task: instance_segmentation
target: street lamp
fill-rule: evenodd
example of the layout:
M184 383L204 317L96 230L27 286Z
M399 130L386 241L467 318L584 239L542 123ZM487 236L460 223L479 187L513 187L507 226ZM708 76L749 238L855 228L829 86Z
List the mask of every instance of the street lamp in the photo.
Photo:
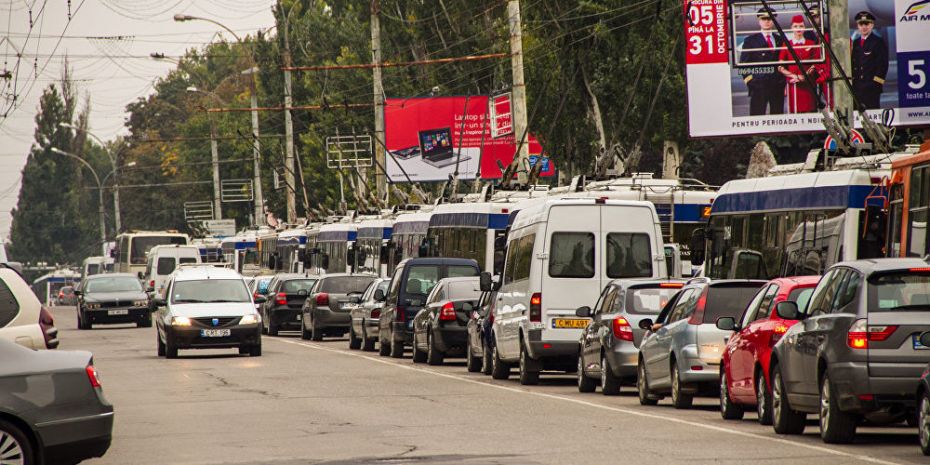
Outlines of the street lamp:
M255 196L254 214L255 224L259 224L260 219L264 216L264 202L261 181L259 126L257 92L257 80L256 75L258 69L253 50L251 50L233 30L218 21L208 18L177 13L173 17L174 21L179 22L193 21L197 20L211 23L220 27L230 33L248 52L251 68L241 73L250 75L250 93L253 157L253 189Z
M121 223L118 173L116 173L118 168L117 163L117 154L112 153L103 140L91 132L82 128L66 122L60 122L58 126L78 131L83 132L97 141L105 151L113 169L114 177L114 192L113 196L114 206L115 231L117 235L122 230Z
M100 240L103 251L103 255L106 255L106 229L105 222L104 199L104 195L103 186L96 172L90 163L78 156L68 152L66 152L55 147L51 147L50 150L55 153L72 158L79 161L88 168L93 175L98 187L98 211L100 227Z

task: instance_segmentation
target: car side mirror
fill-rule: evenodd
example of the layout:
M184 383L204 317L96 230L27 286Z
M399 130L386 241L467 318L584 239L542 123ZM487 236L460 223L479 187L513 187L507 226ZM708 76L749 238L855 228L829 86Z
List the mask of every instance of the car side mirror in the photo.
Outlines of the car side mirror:
M578 308L577 307L575 314L577 317L586 318L590 318L592 313L592 309L588 306L583 306Z
M83 292L79 290L74 290L74 295L79 297L79 296L83 295Z
M374 300L378 302L382 302L384 301L386 296L385 295L384 291L381 289L376 289L374 295Z
M726 331L736 331L738 328L735 321L734 317L721 317L716 320L716 327L721 330Z
M790 301L784 301L777 304L776 309L776 314L781 318L787 320L798 320L802 319L802 315L801 315L796 302Z
M257 304L261 304L267 302L267 298L263 296L260 295L254 298L254 303Z
M137 272L137 276L139 280L144 280L145 278L145 277L144 273L140 271L141 272Z
M926 347L930 347L930 331L929 331L922 333L919 338L919 342L924 346Z
M653 320L646 318L647 319L640 320L638 324L638 328L648 331L650 331L654 323Z
M166 305L167 303L165 298L161 297L154 297L152 300L154 306L158 307L162 307Z
M479 287L482 292L489 292L493 290L492 275L488 272L481 272L479 276Z

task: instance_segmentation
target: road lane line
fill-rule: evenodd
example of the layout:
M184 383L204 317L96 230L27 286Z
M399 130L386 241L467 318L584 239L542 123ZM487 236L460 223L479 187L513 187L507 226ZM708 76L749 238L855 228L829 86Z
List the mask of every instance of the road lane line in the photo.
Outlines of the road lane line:
M568 402L604 410L674 423L756 439L764 440L798 448L806 449L865 462L884 465L903 465L903 464L869 456L846 452L823 446L801 443L786 439L731 429L699 422L623 408L609 406L554 394L543 393L525 389L501 385L486 381L441 372L413 365L400 364L390 359L366 355L360 352L352 352L336 349L313 343L308 343L279 338L263 338L299 346L368 360L409 370L470 383L516 393L533 395L539 397Z

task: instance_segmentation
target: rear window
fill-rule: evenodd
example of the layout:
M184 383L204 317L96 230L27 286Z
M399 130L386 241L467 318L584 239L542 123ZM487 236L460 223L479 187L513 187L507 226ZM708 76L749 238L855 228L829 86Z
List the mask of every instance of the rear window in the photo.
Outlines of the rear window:
M0 328L1 328L9 324L19 313L19 305L13 293L3 280L0 280Z
M796 302L798 308L802 313L805 311L806 307L809 302L815 287L810 287L806 288L797 288L791 291L788 296L787 300Z
M447 268L448 277L467 277L478 276L479 272L477 268L472 266L464 265L449 265Z
M608 233L607 238L607 245L606 268L607 276L611 278L623 278L646 277L652 276L652 260L650 240L648 234L636 233Z
M289 280L284 282L281 287L281 292L291 294L295 294L301 291L309 291L313 285L317 281L313 279L297 279L295 280Z
M680 291L680 288L638 288L628 290L626 294L625 312L633 314L642 314L657 315L678 291Z
M171 274L174 270L176 266L176 261L174 257L160 257L157 262L156 274L161 275L166 275Z
M594 237L593 233L577 232L553 233L551 241L551 250L549 262L549 276L559 278L590 278L594 276L594 264L595 260L594 247Z
M930 274L905 272L890 274L884 274L871 279L869 283L869 311L925 311L930 310Z
M447 300L478 300L481 293L479 286L479 283L476 279L475 281L455 282L449 283L446 296Z
M735 285L712 286L709 288L705 307L703 323L712 323L721 317L732 317L738 319L753 298L759 290L762 284L752 284L733 286Z
M343 276L337 277L325 278L318 291L323 292L337 294L363 293L375 278L362 276Z
M440 278L440 267L437 265L414 265L409 268L406 281L403 285L402 290L404 294L422 295L424 297L429 294L437 282Z

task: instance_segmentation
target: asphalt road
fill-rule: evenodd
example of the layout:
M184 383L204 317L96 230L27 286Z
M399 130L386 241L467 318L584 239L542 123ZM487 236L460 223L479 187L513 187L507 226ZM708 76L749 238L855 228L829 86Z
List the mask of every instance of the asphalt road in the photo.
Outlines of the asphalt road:
M73 307L54 308L62 349L92 350L107 398L116 406L113 444L105 457L85 463L100 464L266 464L270 465L376 463L548 464L553 463L697 464L710 463L846 464L855 463L904 464L928 463L917 448L916 429L903 427L863 428L855 446L827 446L820 441L815 419L811 420L806 434L799 437L776 436L770 427L758 426L752 413L739 423L721 420L715 398L696 399L694 410L676 411L665 400L657 407L640 407L633 388L624 388L621 397L577 393L574 376L544 376L541 385L523 388L516 380L498 381L465 371L463 362L455 360L440 368L412 364L409 358L398 360L379 357L376 353L349 351L345 338L315 343L300 340L297 334L263 338L263 357L239 356L235 350L183 351L177 361L156 357L155 329L126 326L97 326L91 331L77 331Z

